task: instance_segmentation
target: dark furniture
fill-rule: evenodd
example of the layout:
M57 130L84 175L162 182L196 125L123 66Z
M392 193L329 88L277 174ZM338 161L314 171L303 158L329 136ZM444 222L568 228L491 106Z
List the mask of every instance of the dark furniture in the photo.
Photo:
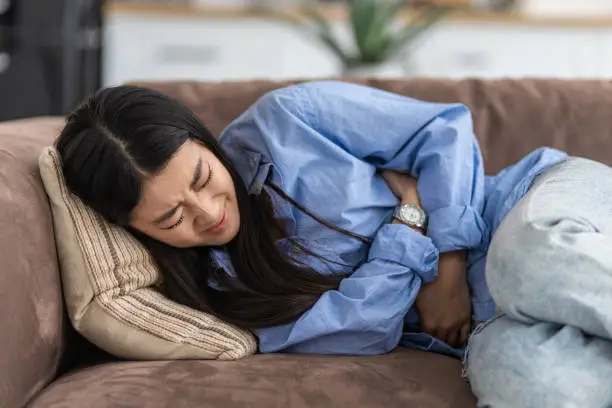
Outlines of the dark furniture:
M69 111L77 102L100 86L101 48L101 0L0 0L0 120L6 120L41 115L61 115Z

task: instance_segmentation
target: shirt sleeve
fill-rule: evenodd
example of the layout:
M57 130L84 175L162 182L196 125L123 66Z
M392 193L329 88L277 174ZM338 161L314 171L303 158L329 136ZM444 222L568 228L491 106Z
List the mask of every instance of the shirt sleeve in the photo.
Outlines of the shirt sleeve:
M439 252L478 246L487 230L481 215L484 198L484 174L481 154L473 133L469 111L464 105L427 103L376 89L347 83L328 81L302 84L273 91L265 95L220 136L225 149L236 164L247 159L244 152L255 152L283 170L284 181L294 180L305 162L315 167L318 160L361 160L376 168L407 171L417 178L420 198L429 216L428 237L402 225L388 224L379 229L375 235L366 260L348 277L343 279L338 289L324 293L311 309L290 324L258 330L261 351L334 354L371 355L388 352L397 346L402 333L404 317L412 306L422 283L431 281L436 275ZM243 176L252 183L251 175L246 170Z
M437 250L429 238L403 225L387 224L378 231L370 248L368 258L351 276L343 280L338 289L324 293L314 306L293 323L257 330L260 350L265 353L278 352L354 355L374 355L386 353L397 347L401 337L404 317L414 302L423 278L434 273L438 258Z
M262 134L274 134L284 146L290 146L294 150L312 151L310 144L327 144L328 149L339 148L380 169L407 171L418 180L418 191L423 206L429 217L428 234L440 252L475 248L488 239L488 228L482 216L484 201L484 169L482 155L473 131L471 114L466 106L459 104L429 103L373 88L343 82L325 81L308 83L280 89L267 94L256 105L252 114Z

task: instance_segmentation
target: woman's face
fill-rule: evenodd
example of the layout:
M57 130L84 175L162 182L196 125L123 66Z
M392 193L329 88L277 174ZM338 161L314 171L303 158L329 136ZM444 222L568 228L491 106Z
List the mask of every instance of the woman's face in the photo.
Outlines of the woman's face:
M144 182L140 200L131 215L130 225L149 236L174 247L217 246L225 245L237 235L240 224L240 217L234 184L230 174L213 153L200 144L190 140L181 147L161 172Z

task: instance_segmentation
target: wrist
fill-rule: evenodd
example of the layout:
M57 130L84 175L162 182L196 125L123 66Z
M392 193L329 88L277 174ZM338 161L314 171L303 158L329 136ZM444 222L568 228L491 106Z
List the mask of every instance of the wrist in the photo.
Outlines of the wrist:
M409 225L394 217L392 221L392 224L397 224L404 225L422 234L423 235L427 234L426 233L425 229L423 228L418 227Z
M422 207L418 194L414 191L408 191L401 195L400 204L408 204L415 205L419 207Z
M466 263L467 251L463 250L456 251L441 253L439 254L438 271L438 276L440 277L453 279L458 278L464 279L467 272Z

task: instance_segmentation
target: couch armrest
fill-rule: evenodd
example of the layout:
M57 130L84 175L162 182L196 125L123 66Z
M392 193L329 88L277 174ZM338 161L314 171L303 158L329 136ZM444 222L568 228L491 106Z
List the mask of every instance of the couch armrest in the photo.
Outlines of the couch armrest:
M43 147L52 144L62 125L62 120L53 117L0 123L0 311L0 406L4 408L18 408L23 406L55 377L64 345L64 329L65 325L59 275L50 209L38 170L38 157Z

